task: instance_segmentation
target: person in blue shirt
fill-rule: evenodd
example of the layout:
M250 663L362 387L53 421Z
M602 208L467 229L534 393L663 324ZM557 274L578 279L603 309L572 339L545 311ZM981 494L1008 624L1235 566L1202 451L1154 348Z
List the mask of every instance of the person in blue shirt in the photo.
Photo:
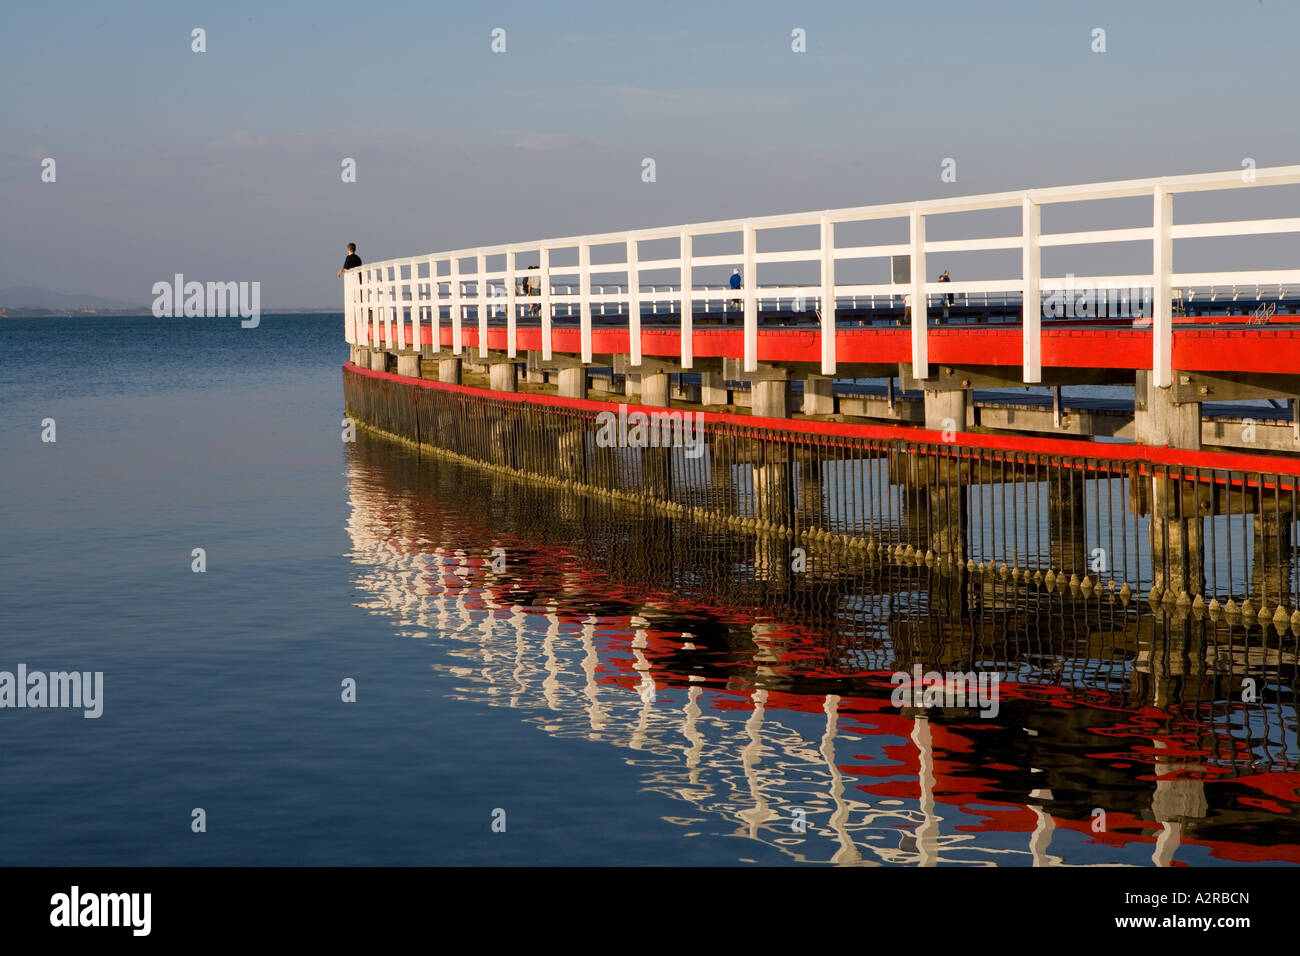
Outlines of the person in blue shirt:
M742 286L741 274L739 268L735 268L730 278L730 288L734 291L740 290ZM742 307L742 302L740 298L735 298L731 300L731 307L738 310Z

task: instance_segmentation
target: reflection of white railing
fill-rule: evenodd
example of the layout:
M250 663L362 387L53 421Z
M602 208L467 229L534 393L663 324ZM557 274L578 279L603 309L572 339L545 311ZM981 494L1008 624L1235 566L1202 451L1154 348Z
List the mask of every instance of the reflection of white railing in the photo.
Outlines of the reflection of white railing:
M660 683L645 649L649 620L632 617L626 642L641 680L634 690L600 679L602 643L627 620L589 616L577 622L552 601L543 612L521 608L479 556L401 537L397 525L411 525L401 505L378 507L364 495L354 495L348 527L357 588L367 595L360 607L391 620L399 634L435 644L453 661L438 668L457 680L454 696L520 711L525 721L551 736L603 741L628 751L626 760L642 771L645 788L684 803L714 831L760 842L798 861L854 865L937 865L1062 864L1062 856L1049 855L1040 825L1024 850L983 834L964 832L944 816L962 813L937 804L928 720L915 717L910 737L891 736L890 743L917 747L917 798L869 802L839 765L856 750L839 742L839 696L825 695L822 718L767 707L768 691L755 688L746 711L717 707L716 692L696 685L684 690Z
M692 277L695 268L739 266L742 270L743 356L745 371L757 369L759 292L757 267L775 263L817 263L822 278L818 287L763 286L765 298L815 298L820 318L821 371L832 375L836 369L835 312L839 297L911 296L911 360L916 379L929 376L927 316L930 294L1020 293L1022 305L1022 361L1024 382L1041 381L1041 292L1063 289L1066 279L1041 276L1042 248L1122 242L1150 242L1154 267L1148 275L1078 276L1075 281L1099 287L1153 289L1153 375L1157 386L1172 383L1172 293L1175 286L1194 288L1300 283L1300 269L1175 273L1172 266L1173 240L1300 232L1300 218L1288 218L1173 224L1174 194L1300 183L1300 166L1281 167L1069 186L692 224L467 249L368 264L349 273L345 289L345 331L350 344L419 341L420 323L430 323L437 343L443 307L448 307L454 354L463 352L462 328L467 308L476 308L480 354L485 354L493 283L503 292L509 356L517 355L516 330L520 307L540 306L543 360L551 359L554 307L578 308L582 361L592 361L592 311L616 303L626 307L631 365L641 363L640 321L643 306L675 305L681 314L681 366L692 368L692 318L697 289ZM1040 229L1042 205L1152 196L1154 221L1148 226L1043 234ZM926 254L1020 249L1022 262L1020 277L927 282ZM928 220L937 216L1016 207L1022 210L1020 235L931 241L926 234ZM836 261L886 259L905 256L910 264L910 282L854 284L835 282ZM906 218L910 226L907 243L844 247L836 243L837 224ZM758 235L764 231L816 226L820 240L815 248L758 252ZM694 256L696 237L740 234L741 253ZM676 256L641 261L639 243L676 239ZM623 246L621 261L591 264L592 248ZM641 282L644 271L672 274L676 286L653 285L648 294ZM538 294L532 298L518 292L518 283L531 277L539 280ZM620 286L592 285L593 276L622 275ZM518 269L519 256L537 257L538 269ZM504 257L504 269L488 270L487 257ZM558 254L577 259L575 264L558 264ZM466 259L476 263L472 272L462 272Z

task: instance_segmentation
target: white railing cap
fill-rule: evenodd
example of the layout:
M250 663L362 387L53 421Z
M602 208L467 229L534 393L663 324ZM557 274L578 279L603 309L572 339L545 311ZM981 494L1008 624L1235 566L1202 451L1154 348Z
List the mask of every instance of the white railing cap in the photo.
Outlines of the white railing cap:
M1243 169L1216 172L1025 189L996 193L842 208L675 225L509 243L385 260L366 264L375 268L454 258L464 258L551 249L676 238L686 231L695 236L741 231L746 228L767 229L817 225L825 219L833 223L904 217L914 211L924 214L948 214L1020 206L1025 200L1040 204L1062 203L1143 196L1160 189L1178 193L1300 183L1300 165L1259 168L1253 171L1253 180L1247 180Z

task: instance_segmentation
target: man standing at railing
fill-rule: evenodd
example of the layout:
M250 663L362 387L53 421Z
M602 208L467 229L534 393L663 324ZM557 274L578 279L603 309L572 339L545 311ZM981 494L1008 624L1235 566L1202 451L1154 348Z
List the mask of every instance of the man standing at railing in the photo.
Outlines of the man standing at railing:
M953 305L954 297L952 293L948 293L946 297L946 302L943 316L946 320L949 316L949 308ZM943 283L947 283L951 281L948 270L945 269L937 281Z
M354 242L347 245L347 255L344 263L336 275L342 277L344 272L361 266L363 262L356 253L356 246Z
M540 296L541 292L541 280L540 275L530 275L524 278L524 294L527 296ZM534 304L529 308L530 315L539 316L541 311L540 304ZM531 265L528 270L539 270L539 265Z
M730 288L734 291L741 290L742 282L740 268L735 268L730 278ZM730 304L733 309L738 310L742 309L742 300L739 298L733 298Z
M344 264L337 273L338 277L343 277L345 272L358 267L362 266L362 261L356 254L356 246L354 242L347 245L347 253ZM368 309L362 317L362 321L368 324L372 319L372 314ZM345 290L345 297L351 293L345 281L344 292Z

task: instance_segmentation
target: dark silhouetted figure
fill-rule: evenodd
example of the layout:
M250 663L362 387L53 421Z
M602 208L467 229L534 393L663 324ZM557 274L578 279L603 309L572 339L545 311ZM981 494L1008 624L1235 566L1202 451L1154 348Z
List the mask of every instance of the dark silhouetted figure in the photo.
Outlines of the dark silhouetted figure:
M347 245L347 255L344 263L337 274L339 277L343 276L344 272L361 266L363 262L356 253L356 246L354 242Z

